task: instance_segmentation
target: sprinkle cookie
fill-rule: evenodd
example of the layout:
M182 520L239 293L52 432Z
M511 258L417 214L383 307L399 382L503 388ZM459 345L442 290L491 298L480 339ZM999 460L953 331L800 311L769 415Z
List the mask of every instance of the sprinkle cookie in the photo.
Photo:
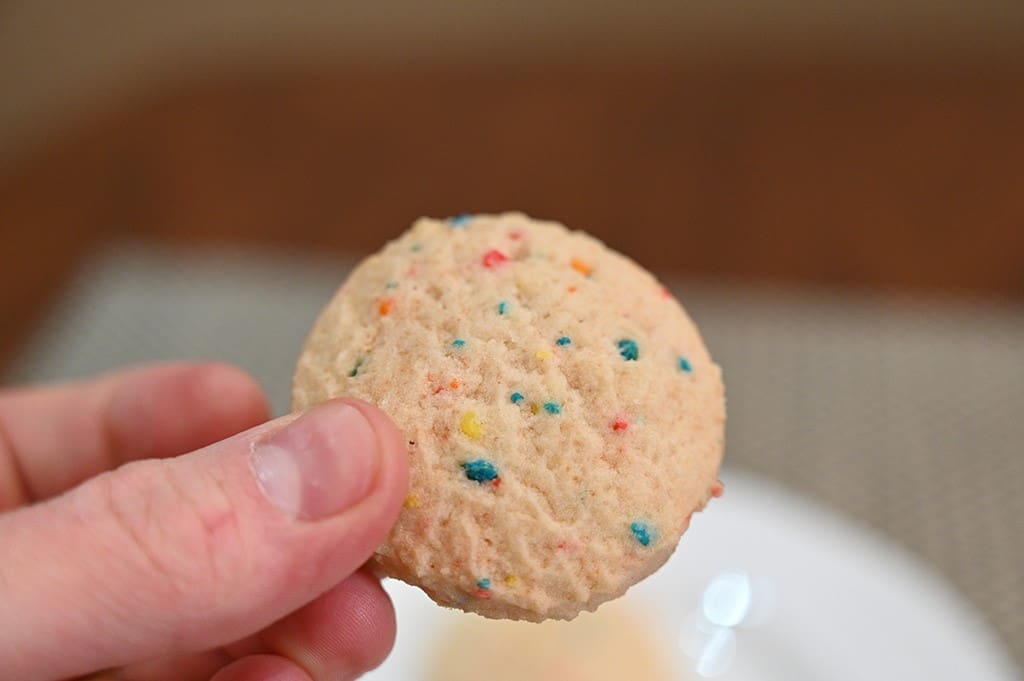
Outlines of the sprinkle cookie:
M407 436L411 484L402 514L373 561L386 573L420 587L438 603L490 617L527 620L568 619L618 596L667 561L694 513L722 491L717 475L723 452L724 401L720 370L711 360L694 325L668 291L638 265L585 234L515 213L418 220L412 229L360 264L318 319L299 359L293 386L293 406L297 411L343 394L374 402L390 415Z

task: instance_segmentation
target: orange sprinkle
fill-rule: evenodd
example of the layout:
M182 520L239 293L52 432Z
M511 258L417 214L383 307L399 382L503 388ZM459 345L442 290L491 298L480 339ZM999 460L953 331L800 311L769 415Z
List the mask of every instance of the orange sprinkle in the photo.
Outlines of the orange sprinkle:
M577 291L577 287L575 286L569 286L567 289L568 293L574 293Z
M456 389L458 388L460 384L458 380L456 379L452 379L449 384L452 389Z
M587 263L577 258L571 259L571 267L585 276L590 276L592 269Z
M378 310L380 316L386 316L392 311L394 304L394 298L386 298L381 301L379 305Z

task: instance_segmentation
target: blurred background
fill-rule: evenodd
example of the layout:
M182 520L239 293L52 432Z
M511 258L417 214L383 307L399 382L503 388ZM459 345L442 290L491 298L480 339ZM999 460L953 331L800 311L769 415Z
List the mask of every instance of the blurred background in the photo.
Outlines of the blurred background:
M263 380L278 411L286 409L290 367L313 317L354 261L423 216L517 209L589 231L663 276L696 317L726 372L730 401L729 461L792 486L894 539L950 580L996 629L1019 661L1024 660L1024 506L1024 185L1024 4L1016 0L868 0L810 3L791 0L620 3L577 0L486 2L213 1L49 3L0 2L0 222L4 257L0 275L0 372L11 381L65 378L158 357L210 357L238 363Z

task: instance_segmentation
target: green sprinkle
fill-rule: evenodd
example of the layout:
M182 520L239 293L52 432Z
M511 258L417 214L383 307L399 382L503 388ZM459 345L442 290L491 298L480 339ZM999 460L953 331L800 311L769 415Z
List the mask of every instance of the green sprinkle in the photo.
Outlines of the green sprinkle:
M542 407L550 414L556 415L561 413L562 409L561 405L557 403L553 402L545 402Z
M626 361L637 361L639 352L637 343L633 340L629 339L622 339L617 342L617 346L620 354Z
M685 372L692 372L692 365L688 359L680 356L678 359L678 363L679 369Z
M521 402L525 399L523 395L518 392L514 392L510 397L511 403L517 404Z
M464 339L458 338L454 340L451 343L453 347L457 348L461 348L465 346L466 342Z
M504 315L506 311L507 307L507 305L506 301L501 301L498 305L498 314L500 315Z
M493 463L483 459L472 460L461 464L467 478L478 483L492 482L499 477L497 470Z
M630 529L636 541L643 546L648 546L656 539L654 531L649 526L646 522L639 521L635 521L630 524Z
M357 361L353 368L349 373L349 377L356 377L358 374L360 369L364 362L364 358L360 357Z
M572 342L570 338L566 336L562 336L556 340L556 345L563 346L568 345Z

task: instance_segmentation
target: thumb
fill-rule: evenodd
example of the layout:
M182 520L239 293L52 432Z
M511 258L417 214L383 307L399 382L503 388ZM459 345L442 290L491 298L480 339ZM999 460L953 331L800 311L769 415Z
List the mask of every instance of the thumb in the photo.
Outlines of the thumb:
M407 484L407 455L401 434L380 410L355 400L335 400L298 415L287 416L201 450L174 459L139 461L92 479L57 499L0 516L0 542L4 556L0 571L0 667L17 679L62 677L175 652L200 650L222 645L251 634L305 604L358 569L384 539L398 514Z

